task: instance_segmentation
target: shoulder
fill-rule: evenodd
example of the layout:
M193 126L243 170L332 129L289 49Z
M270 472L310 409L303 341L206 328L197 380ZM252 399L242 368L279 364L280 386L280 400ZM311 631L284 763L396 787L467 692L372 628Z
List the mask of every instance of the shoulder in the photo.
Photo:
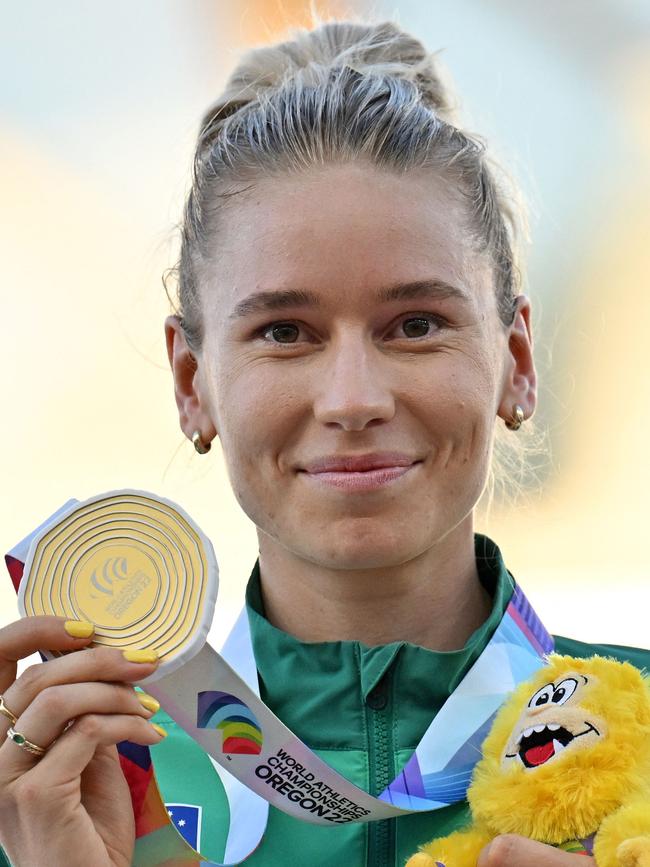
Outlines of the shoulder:
M610 657L621 661L625 661L635 666L645 673L650 674L650 649L646 649L623 645L586 643L562 636L553 636L555 641L555 648L558 653L584 658L595 655Z

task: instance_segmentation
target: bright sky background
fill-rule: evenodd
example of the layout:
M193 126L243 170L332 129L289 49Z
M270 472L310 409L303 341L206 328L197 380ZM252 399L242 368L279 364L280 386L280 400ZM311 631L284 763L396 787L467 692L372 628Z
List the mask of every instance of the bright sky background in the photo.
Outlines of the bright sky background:
M0 57L0 182L3 339L1 361L4 410L0 436L1 507L0 538L3 553L64 501L126 486L154 491L183 505L212 539L221 568L221 594L213 634L217 643L235 612L256 553L255 533L232 497L218 449L201 459L179 432L161 325L167 309L159 275L174 261L173 228L180 215L199 115L216 96L243 47L280 37L285 26L305 20L301 0L178 3L168 0L90 4L75 0L54 5L25 0L3 6L4 45ZM441 54L461 92L468 125L485 136L521 180L533 210L529 284L537 330L536 353L542 384L537 421L549 428L552 451L538 489L518 504L500 506L476 528L491 535L551 630L585 639L649 646L650 564L645 536L648 524L650 397L648 386L650 130L647 109L650 86L650 6L640 0L579 0L559 2L405 0L372 4L377 15L395 18ZM0 580L0 623L16 616L9 579ZM363 4L350 2L345 9L363 11Z

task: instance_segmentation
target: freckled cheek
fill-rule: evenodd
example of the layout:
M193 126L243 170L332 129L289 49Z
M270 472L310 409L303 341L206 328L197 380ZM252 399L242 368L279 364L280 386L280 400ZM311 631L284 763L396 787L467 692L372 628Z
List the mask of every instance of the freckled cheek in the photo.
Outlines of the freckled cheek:
M266 475L275 473L280 462L291 455L293 441L298 437L304 412L304 400L300 399L299 391L289 386L285 378L283 382L250 370L243 375L231 380L218 391L218 417L220 421L220 435L232 479L239 478L243 483L261 485L260 470Z
M463 487L480 487L488 470L494 424L492 390L490 383L474 380L470 382L451 376L442 387L422 390L415 400L409 402L409 411L423 425L430 450L430 469L438 480L446 478L453 487L460 484L460 475L464 478Z
M474 385L470 386L452 379L446 384L445 388L421 388L418 393L412 393L403 400L413 415L420 418L428 428L433 439L452 440L459 443L468 437L473 430L486 428L492 421L492 402L488 398L489 386L482 387Z
M250 424L247 418L239 434L233 429L229 430L229 434L232 438L223 443L223 448L233 493L244 512L255 525L268 531L273 526L278 507L282 503L277 501L282 489L281 476L277 461L277 449L268 443L263 442L263 434L256 425Z

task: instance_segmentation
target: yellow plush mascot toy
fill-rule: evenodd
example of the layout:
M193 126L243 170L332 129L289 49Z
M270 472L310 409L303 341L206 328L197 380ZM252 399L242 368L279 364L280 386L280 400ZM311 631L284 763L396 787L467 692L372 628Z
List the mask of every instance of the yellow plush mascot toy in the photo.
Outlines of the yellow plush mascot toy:
M598 867L650 867L650 680L632 665L601 657L581 659L551 654L547 664L534 677L517 688L498 713L483 746L483 757L476 766L468 795L473 821L468 828L427 844L407 862L406 867L475 867L481 849L499 834L514 833L571 851L593 852Z

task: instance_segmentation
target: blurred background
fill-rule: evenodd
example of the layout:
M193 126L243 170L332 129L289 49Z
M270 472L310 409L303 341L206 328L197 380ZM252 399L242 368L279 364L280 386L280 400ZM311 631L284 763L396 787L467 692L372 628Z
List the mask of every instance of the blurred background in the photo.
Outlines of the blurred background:
M309 3L301 0L115 0L111 3L3 1L0 63L0 207L2 423L0 433L0 547L3 554L67 499L128 486L153 491L180 503L212 539L221 568L220 601L212 635L217 645L241 604L244 585L257 553L255 531L234 501L218 448L200 458L179 430L161 326L168 309L160 274L175 261L176 235L199 118L218 93L243 48L283 38L290 27L310 24ZM587 640L650 646L650 554L648 550L650 307L650 4L645 0L482 0L402 0L374 3L315 0L314 7L323 17L352 14L394 19L438 50L461 95L465 126L483 135L520 182L532 210L528 289L533 305L537 361L541 383L537 423L548 431L549 452L524 497L498 499L475 528L492 536L551 631ZM14 618L17 612L10 580L0 578L0 623Z

